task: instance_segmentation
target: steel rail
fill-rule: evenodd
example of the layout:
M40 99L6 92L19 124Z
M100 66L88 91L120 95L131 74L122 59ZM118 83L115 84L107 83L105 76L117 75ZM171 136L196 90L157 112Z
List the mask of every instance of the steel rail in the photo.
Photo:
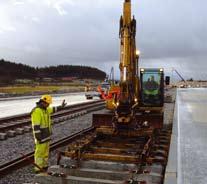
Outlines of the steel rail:
M30 113L25 113L17 115L1 118L0 119L0 125L3 124L8 123L6 122L10 122L14 120L20 120L28 118L30 118ZM71 105L67 105L64 109L66 109L64 110L74 108L84 105L95 104L104 100L96 100L98 101L86 102L80 103Z
M28 165L31 164L34 159L34 151L26 154L24 154L24 156L19 157L13 160L2 165L0 165L0 178L1 178L10 173L13 171ZM50 145L50 149L51 151L63 146L67 145L67 144L81 136L83 134L88 133L96 129L93 127L89 127L87 128L82 130L78 132L66 137L59 140L55 142Z
M61 111L52 115L52 119L54 119L63 116L72 114L85 110L87 110L87 112L90 112L97 109L98 111L97 107L101 106L101 108L104 104L104 102L102 101L94 101L96 102L85 103L77 104L70 106L68 106ZM20 121L20 117L16 119L15 118L17 117L9 118L11 120L8 122L4 123L4 125L0 125L0 132L5 132L9 130L14 129L16 128L26 126L31 124L29 123L31 123L29 114L26 116L27 119L25 119ZM25 117L25 116L23 114L23 117Z

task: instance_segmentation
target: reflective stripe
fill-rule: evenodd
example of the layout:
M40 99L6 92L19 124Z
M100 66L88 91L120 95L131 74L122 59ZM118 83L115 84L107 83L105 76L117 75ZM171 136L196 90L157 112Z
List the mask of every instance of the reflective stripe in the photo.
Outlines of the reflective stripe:
M35 133L41 133L41 131L40 130L36 130L36 131L33 132Z
M50 137L48 137L46 138L41 140L41 142L49 141L50 139Z

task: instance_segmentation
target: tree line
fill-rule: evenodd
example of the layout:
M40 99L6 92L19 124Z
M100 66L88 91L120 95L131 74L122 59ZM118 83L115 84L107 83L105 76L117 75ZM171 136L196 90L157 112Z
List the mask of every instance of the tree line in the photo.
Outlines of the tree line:
M0 83L2 84L7 83L11 83L15 80L18 79L29 79L33 80L37 78L51 78L56 79L64 77L75 77L79 79L95 79L102 80L106 77L106 73L96 68L87 66L83 66L65 65L52 66L44 67L31 67L31 66L19 63L18 64L13 62L3 60L2 58L0 61Z

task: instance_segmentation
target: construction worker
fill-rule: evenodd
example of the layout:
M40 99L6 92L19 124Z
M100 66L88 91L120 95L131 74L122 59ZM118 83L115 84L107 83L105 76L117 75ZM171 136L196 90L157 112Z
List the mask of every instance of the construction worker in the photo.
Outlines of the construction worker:
M46 171L48 167L49 148L49 144L51 139L52 130L51 125L51 114L60 110L66 106L65 100L63 100L62 105L55 107L49 107L50 104L52 104L52 97L49 95L43 95L40 100L36 103L36 107L31 111L31 117L33 132L35 143L35 152L34 157L35 163L35 167L34 169L36 173Z
M153 75L149 78L148 79L144 84L144 88L151 91L156 90L157 90L159 86L157 82L155 80Z

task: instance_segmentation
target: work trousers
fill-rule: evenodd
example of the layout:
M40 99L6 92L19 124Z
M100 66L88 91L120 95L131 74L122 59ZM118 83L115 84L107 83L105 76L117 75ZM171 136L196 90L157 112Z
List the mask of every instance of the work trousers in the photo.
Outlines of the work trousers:
M49 150L49 146L50 142L48 141L49 142L41 143L41 144L37 142L35 145L35 152L34 156L35 164L37 164L40 168L44 168L48 167ZM39 171L40 169L36 167L35 168L34 167L35 171Z

